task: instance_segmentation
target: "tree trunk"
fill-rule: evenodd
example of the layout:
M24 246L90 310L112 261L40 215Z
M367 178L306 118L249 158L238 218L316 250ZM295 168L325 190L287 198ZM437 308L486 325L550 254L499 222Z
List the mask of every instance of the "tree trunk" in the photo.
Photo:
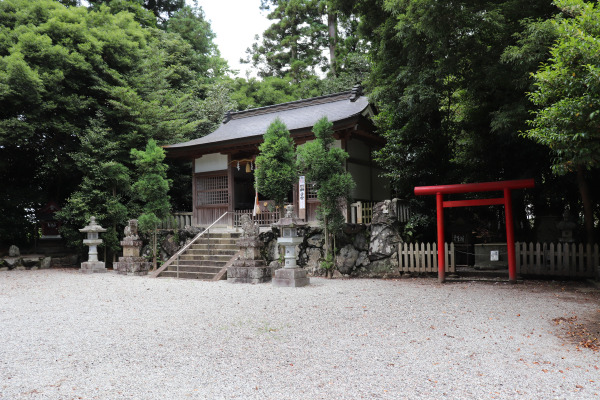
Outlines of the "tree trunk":
M584 222L585 226L587 243L594 243L595 241L593 225L593 209L591 196L589 192L589 188L587 183L585 179L585 171L583 166L579 164L577 171L577 180L581 197L582 199L584 210Z
M333 76L335 77L337 76L336 61L337 33L337 15L329 9L328 16L328 34L329 42L330 64L330 69Z
M153 236L153 270L154 272L157 268L157 229L155 228Z
M327 218L325 215L324 220L324 231L325 241L324 245L325 255L325 260L327 261L330 259L328 258L329 254L330 243L329 236L329 231L327 227ZM325 277L328 278L329 276L329 272L331 269L331 267L325 271Z

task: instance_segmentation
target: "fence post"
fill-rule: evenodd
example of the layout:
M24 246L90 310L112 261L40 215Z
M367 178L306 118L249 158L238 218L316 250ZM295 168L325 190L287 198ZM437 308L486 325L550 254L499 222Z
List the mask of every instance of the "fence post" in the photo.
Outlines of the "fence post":
M362 202L359 201L355 204L357 204L356 212L357 216L357 222L358 224L362 224L363 223L362 212Z

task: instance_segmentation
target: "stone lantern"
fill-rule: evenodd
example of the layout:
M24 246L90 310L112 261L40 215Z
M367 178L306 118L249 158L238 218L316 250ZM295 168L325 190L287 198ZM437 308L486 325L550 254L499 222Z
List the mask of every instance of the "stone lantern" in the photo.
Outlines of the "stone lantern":
M91 216L89 225L79 230L79 231L87 234L87 238L82 241L85 245L89 246L88 261L82 263L80 271L83 273L96 273L107 272L104 262L98 261L98 257L97 246L104 242L99 237L99 233L107 231L95 222L95 217Z
M289 205L286 208L286 216L273 225L279 228L281 234L277 241L278 244L284 247L284 264L283 268L276 270L275 275L272 281L274 286L283 287L299 287L309 285L309 280L305 269L298 267L296 263L296 246L303 242L303 237L299 235L298 228L304 227L306 223L293 217L293 206Z

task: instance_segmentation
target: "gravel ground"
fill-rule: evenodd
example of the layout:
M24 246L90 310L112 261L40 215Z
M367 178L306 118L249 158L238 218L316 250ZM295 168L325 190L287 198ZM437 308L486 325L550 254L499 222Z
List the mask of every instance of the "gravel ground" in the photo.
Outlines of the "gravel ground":
M65 269L57 270L0 272L0 399L423 399L591 399L600 397L600 354L565 337L565 326L552 321L600 320L600 302L597 290L578 284L528 282L516 285L484 283L437 283L436 279L378 280L329 280L312 277L310 286L302 288L276 288L269 284L249 285L126 276L110 273L87 275Z

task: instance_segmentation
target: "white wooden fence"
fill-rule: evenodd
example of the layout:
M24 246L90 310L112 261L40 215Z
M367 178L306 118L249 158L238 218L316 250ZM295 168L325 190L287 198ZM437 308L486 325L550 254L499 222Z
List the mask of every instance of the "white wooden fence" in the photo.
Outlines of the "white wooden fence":
M350 216L349 223L368 224L372 223L373 211L374 206L378 202L366 202L358 201L351 204ZM407 222L411 215L409 206L401 201L396 201L396 213L400 222Z
M364 202L358 201L351 204L350 223L367 224L371 223L372 217L373 207L375 204L375 202Z
M437 247L437 243L400 243L398 251L399 263L399 267L401 272L434 273L438 273ZM445 271L453 273L456 272L454 243L444 243L445 261Z
M598 244L592 245L560 243L556 244L538 243L527 243L515 242L516 264L517 274L548 276L576 277L593 278L598 276L600 265L600 256Z
M253 216L253 209L247 210L238 210L234 211L233 227L241 227L241 215L248 215L251 217L252 221L262 227L266 226L270 226L280 220L280 213L277 211L262 211Z
M158 228L161 229L183 229L187 226L192 226L192 222L193 212L174 212L172 215L163 220L160 224Z

